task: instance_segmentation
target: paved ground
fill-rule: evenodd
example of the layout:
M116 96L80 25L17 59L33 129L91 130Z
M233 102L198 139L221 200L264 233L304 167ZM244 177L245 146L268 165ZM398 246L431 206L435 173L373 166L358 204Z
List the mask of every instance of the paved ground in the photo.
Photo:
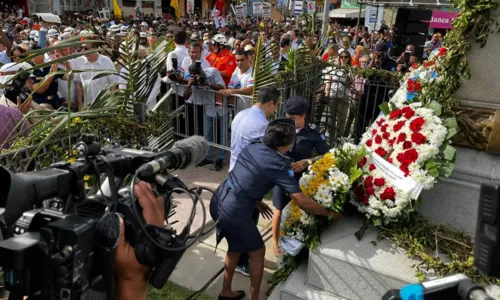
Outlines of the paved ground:
M205 294L216 298L218 295L222 286L222 274L213 278L224 266L224 260L227 248L225 240L215 250L215 233L211 231L201 238L199 242L187 250L170 278L170 280L178 284L196 291L200 289L213 279L206 289ZM205 186L215 189L227 174L227 165L228 159L226 159L226 164L223 170L218 172L209 167L197 168L192 168L184 170L180 170L176 172L183 181L190 187L197 186ZM266 256L264 276L261 288L261 299L265 299L265 294L269 288L268 281L276 268L276 258L273 252L271 238L271 224L269 220L264 220L260 218L258 226L266 241ZM177 205L176 214L172 219L180 221L174 227L179 228L183 227L189 215L191 206L191 201L185 197L178 197L174 199ZM244 290L249 294L250 281L249 278L237 273L234 277L233 282L233 290ZM193 224L192 230L199 229L202 223L202 214L201 209L197 209L195 222ZM207 222L212 222L208 210L208 205L210 201L210 194L205 192L202 196L207 209Z

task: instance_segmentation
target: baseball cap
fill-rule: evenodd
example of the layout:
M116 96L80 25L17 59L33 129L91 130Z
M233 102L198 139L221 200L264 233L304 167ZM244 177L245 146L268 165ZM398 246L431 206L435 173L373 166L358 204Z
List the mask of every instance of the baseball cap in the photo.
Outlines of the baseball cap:
M290 115L302 115L307 113L308 105L308 103L306 99L300 96L291 96L285 103L285 112Z
M144 22L143 22L139 25L142 26L148 27L149 26L148 23Z

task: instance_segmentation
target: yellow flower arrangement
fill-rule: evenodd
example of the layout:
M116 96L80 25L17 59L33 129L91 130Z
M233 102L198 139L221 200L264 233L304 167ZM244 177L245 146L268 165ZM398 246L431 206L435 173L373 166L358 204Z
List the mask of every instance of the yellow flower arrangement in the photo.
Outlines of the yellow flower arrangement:
M335 158L333 153L329 152L329 153L325 154L321 159L317 161L311 166L311 170L313 171L314 175L307 186L301 186L301 189L305 195L309 197L313 197L316 193L318 189L322 184L326 184L328 181L327 177L328 169L333 167L335 164Z

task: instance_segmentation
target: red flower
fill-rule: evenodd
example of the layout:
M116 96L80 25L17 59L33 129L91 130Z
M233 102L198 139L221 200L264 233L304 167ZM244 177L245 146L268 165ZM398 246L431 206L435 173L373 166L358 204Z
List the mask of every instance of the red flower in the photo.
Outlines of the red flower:
M383 126L381 125L385 122L384 118L381 118L376 122L378 126Z
M377 130L375 129L372 130L372 135L375 135L377 132Z
M424 68L427 68L434 65L436 63L433 61L425 61L423 64Z
M408 106L406 106L402 109L403 113L403 116L407 119L409 119L413 117L415 113L415 111Z
M426 137L420 133L418 132L413 132L411 136L411 140L418 145L420 145L426 142Z
M377 144L381 144L382 140L382 139L383 138L378 135L376 135L375 138L375 143Z
M369 196L364 196L363 201L362 203L367 206L369 205Z
M400 133L397 140L398 143L404 142L406 139L406 134L404 133Z
M366 142L366 146L371 147L372 145L372 140L367 140Z
M384 191L380 196L381 200L394 200L396 194L394 190L395 189L391 187L387 187Z
M387 153L387 151L383 148L382 147L378 147L375 151L375 153L382 157L384 157Z
M398 109L393 111L390 114L390 119L392 120L398 118L400 118L402 114L402 111Z
M412 148L412 142L410 141L404 141L403 146L403 147L405 150L408 149Z
M400 130L405 124L405 121L400 121L396 123L393 127L393 131L396 132Z
M388 139L390 137L390 133L386 132L385 133L384 131L382 135L383 139Z
M374 164L370 164L369 167L369 171L372 171L376 169L376 168Z
M391 157L389 157L387 161L392 164L393 164L393 158Z
M385 179L381 177L374 180L374 185L380 187L384 185L385 185Z
M400 170L403 171L403 172L405 176L405 177L409 176L409 171L408 164L404 164L400 165Z
M366 164L367 160L366 156L364 157L359 161L358 166L361 168Z
M418 65L419 64L416 63L412 64L412 68L415 69L419 68L418 67Z
M418 157L418 153L416 149L412 148L413 149L409 149L404 152L405 160L409 164L413 162L417 161Z
M396 139L394 138L388 141L388 142L390 146L393 146Z
M375 191L373 187L369 186L371 187L367 187L366 189L366 193L368 196L373 195L374 195Z
M381 126L381 132L383 132L383 133L387 132L388 124L385 124Z
M416 92L420 92L422 90L422 86L421 85L418 81L414 80L411 78L409 78L407 83L407 91L410 93Z
M373 177L371 176L369 176L365 178L364 183L365 187L372 186L373 184Z
M443 56L447 53L448 49L444 47L440 47L442 48L439 48L438 53L439 58L441 56Z
M425 119L422 117L420 117L416 119L412 121L411 121L410 125L410 129L414 132L416 132L420 131L425 123Z

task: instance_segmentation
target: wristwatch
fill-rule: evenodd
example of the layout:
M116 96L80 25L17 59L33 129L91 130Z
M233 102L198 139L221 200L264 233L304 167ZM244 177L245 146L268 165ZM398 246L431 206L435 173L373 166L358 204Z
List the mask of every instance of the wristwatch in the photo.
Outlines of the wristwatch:
M308 166L312 165L313 163L314 162L310 159L307 159L305 160Z

